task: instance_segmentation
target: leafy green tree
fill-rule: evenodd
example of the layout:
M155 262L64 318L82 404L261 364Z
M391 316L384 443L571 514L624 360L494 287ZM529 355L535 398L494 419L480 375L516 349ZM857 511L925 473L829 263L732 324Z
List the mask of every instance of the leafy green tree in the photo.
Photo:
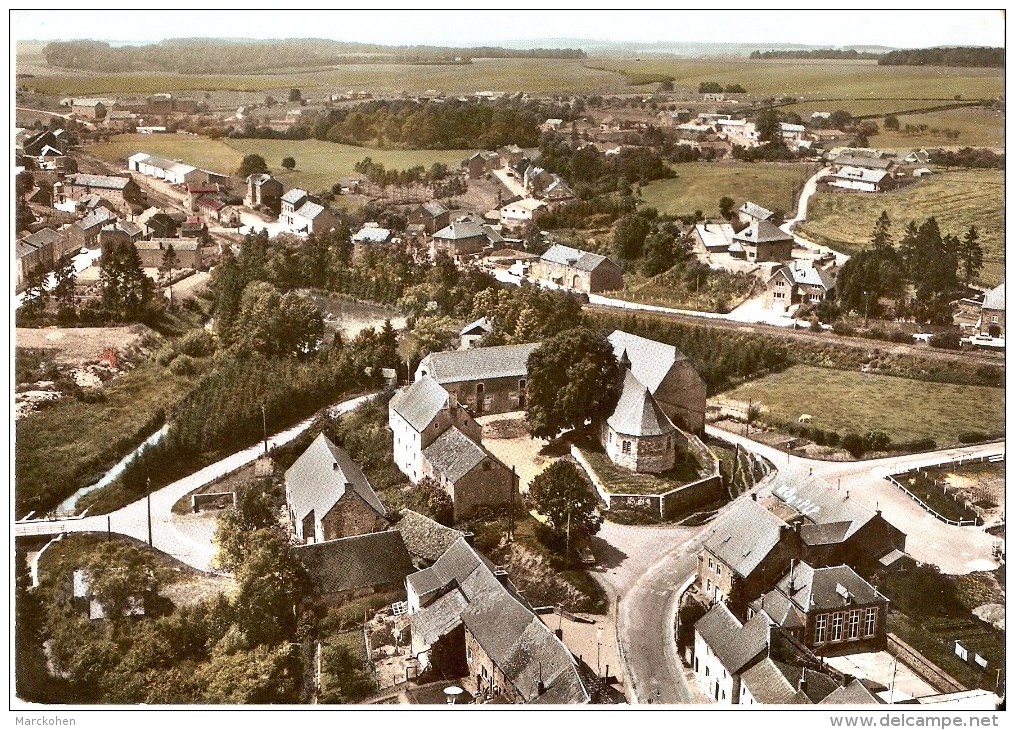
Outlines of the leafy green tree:
M454 507L452 499L442 487L434 480L430 478L424 478L412 489L406 501L407 507L427 516L444 525L451 526L454 522Z
M890 114L885 116L884 121L884 128L888 130L898 131L900 127L900 123L898 117Z
M296 606L309 593L310 587L307 575L295 556L287 538L279 529L264 528L251 532L246 542L247 553L234 572L238 587L235 602L238 626L252 647L261 644L276 644L294 640L297 621Z
M261 484L255 482L243 485L237 490L235 508L226 510L218 515L215 542L217 547L216 562L222 569L233 571L241 565L248 551L247 543L250 536L258 530L278 525L278 517L272 498L266 493Z
M533 351L528 359L527 407L526 412L530 433L537 438L552 439L564 430L581 428L590 420L594 422L608 417L619 399L621 380L620 366L613 352L613 347L605 337L585 328L576 328L555 335Z
M53 271L54 277L54 285L51 294L61 307L70 307L74 304L74 300L76 285L76 277L77 273L74 267L73 262L69 260L62 264L58 264Z
M570 530L572 548L578 542L597 533L603 521L598 509L598 499L572 462L559 460L535 477L530 486L530 493L538 511L547 517L549 525L559 534L564 535Z
M647 219L639 215L626 215L618 220L614 227L613 236L613 246L615 254L620 258L627 261L634 260L640 257L645 240L651 229L651 225Z
M237 171L237 176L243 178L256 174L264 174L269 172L268 166L263 156L256 154L248 154L242 159L241 164Z
M85 565L88 575L90 591L103 607L108 621L114 624L124 619L134 600L143 600L148 595L156 592L160 583L157 567L151 557L134 547L117 541L103 543L93 551Z
M296 166L296 162L295 158L291 156L287 156L282 159L281 164L282 167L287 170L293 170Z
M210 661L199 664L194 672L193 679L196 686L202 688L203 701L210 704L265 704L294 703L298 701L302 675L302 666L297 645L284 644L279 646L258 646L248 651L239 650L233 653L214 653Z
M42 268L34 271L27 278L20 311L22 315L30 318L42 315L46 307L46 301L50 294L46 288L48 272Z
M870 244L872 249L879 252L882 252L892 247L891 226L891 222L886 211L883 210L876 222L872 234Z
M302 94L300 89L296 88L292 88L289 92L288 97L288 101L296 103L302 101Z
M322 704L354 704L361 701L376 691L376 683L372 675L364 669L362 661L344 644L333 643L324 645L322 664L322 673L326 679L323 683L318 701Z
M759 141L765 143L781 144L782 141L779 118L777 112L772 108L765 108L757 115L755 123Z
M734 199L728 196L724 196L720 198L718 203L720 215L724 218L728 220L732 217L735 203Z
M968 284L978 275L982 268L984 261L984 252L979 240L979 234L975 226L970 226L960 243L958 253L962 268L964 282Z
M154 283L144 272L138 252L134 244L128 241L119 244L102 257L100 265L100 282L102 293L102 304L104 308L118 318L129 321L139 320L147 313L154 298Z
M238 313L231 328L234 343L242 350L269 356L305 356L317 350L323 335L323 318L319 309L308 299L293 291L281 296L275 287L265 282L254 281L243 290Z

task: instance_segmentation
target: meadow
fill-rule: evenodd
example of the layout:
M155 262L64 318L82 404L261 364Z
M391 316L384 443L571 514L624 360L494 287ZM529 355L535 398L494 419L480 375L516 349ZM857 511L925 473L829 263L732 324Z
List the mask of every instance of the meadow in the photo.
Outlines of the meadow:
M819 192L808 202L808 219L795 230L802 237L847 253L863 249L869 240L874 223L882 211L886 211L893 225L893 238L897 243L910 219L920 222L931 216L936 217L942 232L962 236L971 225L977 228L984 251L985 264L978 280L985 285L998 285L1004 278L1004 172L995 170L953 170L939 172L906 188L879 194L837 192Z
M1005 141L1005 120L1003 111L977 107L914 114L897 115L900 125L900 131L891 131L884 128L883 120L876 120L881 128L878 134L871 138L871 143L881 148L958 147L986 147L1003 149ZM927 125L928 129L923 132L904 132L906 125ZM943 132L948 129L959 131L958 139L948 139Z
M761 404L773 417L794 423L802 413L810 414L812 427L839 432L840 436L850 432L864 433L872 429L884 431L897 443L933 437L939 447L959 443L959 434L972 431L1002 434L1005 428L1004 391L998 388L940 383L933 384L897 377L801 365L795 365L782 372L743 384L723 396L735 400Z
M368 156L390 168L403 169L417 165L428 167L437 161L454 168L470 154L470 150L387 150L339 144L315 140L211 139L204 137L184 135L116 135L107 142L88 146L85 151L103 160L122 165L131 154L142 151L172 159L179 159L196 166L230 174L236 171L246 154L259 154L266 159L269 169L288 187L300 187L313 191L328 190L339 178L354 175L353 165ZM281 159L290 155L297 161L296 169L288 172L281 167Z
M738 206L747 199L773 210L780 209L788 213L796 210L796 191L812 173L809 167L798 164L766 163L711 163L702 162L675 165L676 178L652 182L642 188L642 198L646 206L654 207L661 213L680 215L700 210L711 218L719 215L719 199L724 196L732 197Z

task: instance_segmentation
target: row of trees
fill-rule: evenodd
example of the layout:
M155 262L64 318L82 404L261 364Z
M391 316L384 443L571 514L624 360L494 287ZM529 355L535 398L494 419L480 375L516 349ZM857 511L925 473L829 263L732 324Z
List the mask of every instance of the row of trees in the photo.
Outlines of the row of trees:
M428 169L421 165L415 166L404 170L388 169L382 163L374 162L371 157L367 157L354 165L354 170L366 177L369 182L381 188L382 195L386 193L387 188L392 187L414 192L423 197L438 198L448 198L458 195L467 193L467 183L461 176L452 174L446 165L436 162Z
M747 93L745 88L739 84L728 84L724 87L721 83L713 81L704 81L699 83L698 93L702 94L715 93L743 94Z
M625 148L615 155L606 155L590 144L579 148L576 143L559 136L548 135L541 143L538 165L559 175L567 181L579 198L586 199L614 192L629 193L632 186L675 177L675 173L667 166L659 152L645 148Z
M924 65L966 67L1004 68L1005 49L1001 47L940 47L938 48L910 49L893 50L883 55L878 59L878 65Z

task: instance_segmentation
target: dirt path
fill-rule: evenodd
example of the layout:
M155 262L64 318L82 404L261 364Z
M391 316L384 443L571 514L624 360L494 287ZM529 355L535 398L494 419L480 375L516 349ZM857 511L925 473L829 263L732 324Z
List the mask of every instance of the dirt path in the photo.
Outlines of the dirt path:
M121 351L138 343L152 331L143 325L133 325L122 327L72 328L49 327L41 328L16 328L15 347L47 350L55 362L65 364L80 364L97 359L106 348L115 348Z

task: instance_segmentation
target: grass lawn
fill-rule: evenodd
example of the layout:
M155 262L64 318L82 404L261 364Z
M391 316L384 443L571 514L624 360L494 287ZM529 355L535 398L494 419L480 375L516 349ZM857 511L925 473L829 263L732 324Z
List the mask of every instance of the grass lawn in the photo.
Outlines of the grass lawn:
M700 473L700 466L690 453L685 462L677 464L675 468L661 474L634 473L617 467L602 450L587 443L580 444L580 450L608 491L614 494L660 494L668 492L702 477Z
M978 517L975 511L965 506L963 495L958 495L959 499L955 499L957 489L953 489L950 495L946 494L942 487L937 485L936 480L917 474L900 480L909 492L920 499L944 518L957 521L968 520L974 520Z
M841 436L850 431L862 433L872 429L885 431L895 443L906 442L928 437L935 439L939 447L956 444L960 433L976 430L997 434L1004 434L1004 391L998 388L925 382L884 375L869 376L856 371L837 370L797 364L782 372L744 384L724 395L732 399L763 405L772 416L794 423L802 413L812 414L812 427L837 431Z
M645 206L655 207L660 213L680 215L700 210L710 217L719 216L719 199L724 196L732 197L738 206L747 199L773 210L781 209L788 214L796 209L795 191L811 174L809 167L801 164L783 163L717 163L697 162L675 165L676 178L651 182L642 188L642 197Z
M16 513L20 516L29 510L46 511L77 490L94 482L109 468L155 430L175 404L189 391L194 378L173 375L166 369L153 364L140 366L117 377L103 389L104 399L95 403L86 403L74 398L65 398L19 421L16 428L15 477Z
M797 233L810 240L849 253L864 248L869 240L874 223L882 211L886 211L892 222L893 237L897 243L910 219L921 223L928 217L935 216L943 234L951 233L961 237L972 224L977 228L984 251L985 264L980 276L981 284L998 285L1004 278L1004 172L996 170L953 170L939 173L905 188L880 194L858 194L843 192L819 192L809 201L807 221L797 228Z
M967 99L994 98L1003 93L1003 74L1001 69L901 66L878 66L875 61L812 60L790 59L763 60L708 58L704 59L680 59L596 61L597 66L647 76L658 74L673 78L675 86L696 90L701 81L715 81L724 85L740 83L750 95L780 97L791 95L806 101L816 99L870 99L875 96L888 99L929 99L952 100L957 93Z
M354 174L353 166L367 156L389 168L403 169L417 165L428 167L438 161L455 168L471 152L466 150L384 150L312 140L213 139L186 135L144 135L129 134L113 136L109 142L87 146L87 152L108 162L125 165L128 157L139 150L171 159L180 159L190 164L227 174L233 174L246 154L259 154L264 157L270 169L287 187L301 187L314 191L327 189L340 178ZM292 155L298 164L294 171L286 171L281 168L281 159Z

